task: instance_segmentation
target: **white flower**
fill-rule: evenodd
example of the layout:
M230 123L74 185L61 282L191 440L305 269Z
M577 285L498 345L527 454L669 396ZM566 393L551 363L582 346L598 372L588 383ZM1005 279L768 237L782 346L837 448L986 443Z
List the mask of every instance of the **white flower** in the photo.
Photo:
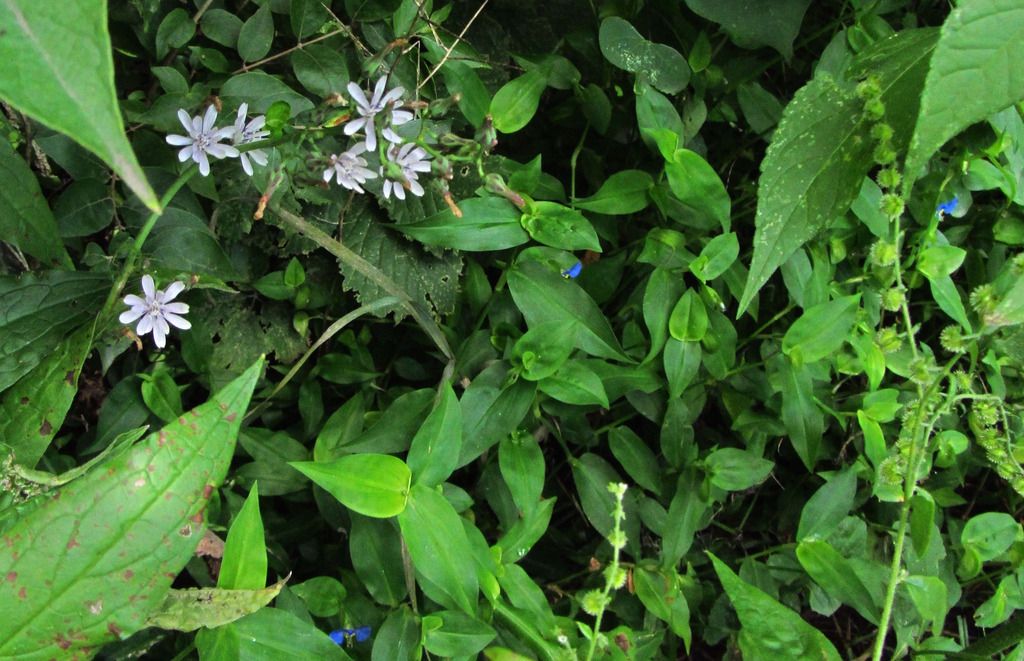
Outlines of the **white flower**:
M411 142L403 145L393 145L387 150L388 163L386 167L382 167L382 173L387 170L389 175L383 186L383 193L385 198L389 198L392 191L397 199L404 200L406 187L414 196L423 196L424 190L418 181L418 173L430 171L429 156L425 150ZM401 175L395 176L396 170L400 171Z
M269 131L262 130L266 121L266 117L262 115L255 117L246 125L247 103L243 103L239 108L235 123L232 129L231 140L234 145L242 145L258 141L270 135ZM268 161L266 152L262 148L239 153L243 169L247 175L253 176L253 169L249 159L261 166L265 166Z
M324 182L330 182L332 177L336 178L338 184L347 189L362 193L366 192L359 185L365 183L367 179L377 178L377 174L367 168L367 161L359 155L367 151L366 142L360 142L341 154L331 156L330 165L323 173Z
M376 143L375 116L391 106L390 117L385 117L385 125L400 125L412 120L414 116L411 112L393 108L400 102L405 89L399 86L385 93L387 76L379 78L369 101L363 90L354 81L348 84L347 89L356 106L359 117L348 122L344 128L344 133L350 136L365 128L367 150L372 151L376 149Z
M156 347L163 348L170 329L169 324L186 331L191 328L191 323L179 315L187 314L190 307L184 302L171 302L185 287L184 283L177 281L171 283L164 291L155 289L154 279L148 274L143 276L141 282L145 298L134 295L128 295L122 300L131 308L119 315L119 321L124 324L129 324L140 318L135 332L140 336L152 331Z
M178 117L188 134L187 136L171 134L165 137L168 144L185 147L178 152L179 161L184 162L190 159L197 163L201 174L206 177L210 171L208 155L220 159L239 156L238 150L234 146L218 144L233 133L234 127L215 129L214 125L217 118L217 109L211 105L203 116L190 117L184 109L178 110Z

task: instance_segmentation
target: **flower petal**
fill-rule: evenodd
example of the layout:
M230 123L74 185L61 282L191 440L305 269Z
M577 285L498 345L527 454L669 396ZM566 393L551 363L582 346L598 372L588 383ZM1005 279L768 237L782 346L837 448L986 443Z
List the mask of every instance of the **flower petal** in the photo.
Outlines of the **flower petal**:
M182 330L187 330L191 328L191 323L179 315L165 312L163 318L172 325Z
M176 146L181 146L190 145L194 142L191 137L174 134L170 134L165 137L166 142L171 145Z
M167 332L160 325L161 321L166 327L166 322L163 322L162 318L157 317L152 330L154 343L159 348L164 348L166 343L166 338Z
M185 284L180 281L174 281L169 285L165 291L163 299L165 303L170 301L177 297L185 288Z
M196 159L198 163L201 176L208 176L210 172L210 166L208 158L206 152L200 152L196 154Z
M178 158L180 162L184 162L191 159L193 155L194 151L194 145L190 144L178 152Z
M412 112L403 110L393 110L391 122L394 125L402 125L414 119L414 115Z
M376 136L374 124L374 117L371 115L365 118L366 124L366 146L369 151L376 151Z
M211 104L207 109L203 119L203 123L202 128L205 133L209 133L213 130L217 117L217 110L215 106Z
M141 285L146 296L147 302L152 300L155 296L156 288L153 278L149 274L145 274L141 279Z
M147 314L141 318L136 328L137 335L141 336L146 334L153 330L153 315Z
M133 307L132 309L122 312L119 316L120 323L125 324L130 324L146 313L144 308Z
M381 105L387 83L387 76L382 76L377 82L374 89L371 104L373 107L377 107Z
M185 314L189 312L190 306L186 303L180 302L165 303L162 308L165 313L168 312L175 314Z
M361 88L354 82L350 82L346 88L350 96L357 106L361 113L362 113L364 109L368 109L370 104Z
M130 295L125 296L123 300L124 303L132 307L146 307L147 304L145 300L140 297L133 294L128 294Z
M184 127L187 132L191 132L192 128L192 119L188 113L183 109L179 109L177 112L177 116L180 122Z

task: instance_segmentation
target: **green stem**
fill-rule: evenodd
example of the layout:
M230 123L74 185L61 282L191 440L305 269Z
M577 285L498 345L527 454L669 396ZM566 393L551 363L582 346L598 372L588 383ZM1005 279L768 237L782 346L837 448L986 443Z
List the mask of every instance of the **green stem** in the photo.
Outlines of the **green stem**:
M154 212L148 217L136 238L114 286L111 290L96 320L96 325L106 319L117 303L118 299L134 269L144 244L156 223L162 215L164 211ZM192 165L186 168L171 185L161 198L159 204L161 209L165 210L175 196L197 171L196 165Z
M507 626L515 631L538 655L540 661L557 661L557 656L553 651L550 644L538 635L534 628L510 608L499 600L494 607L494 615Z

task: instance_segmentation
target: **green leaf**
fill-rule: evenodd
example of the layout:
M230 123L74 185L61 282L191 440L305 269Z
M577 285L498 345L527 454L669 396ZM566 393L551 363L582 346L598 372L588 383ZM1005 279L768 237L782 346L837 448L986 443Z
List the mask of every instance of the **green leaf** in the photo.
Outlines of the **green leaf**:
M946 616L949 610L947 595L948 588L941 578L934 576L908 576L901 581L901 586L905 587L918 612L924 620L932 623L931 631L933 636L940 636Z
M689 264L689 270L704 283L718 277L727 271L735 261L739 252L739 245L737 237L734 231L714 237L705 245L698 257Z
M0 439L14 451L15 462L30 469L35 466L62 425L77 393L77 384L84 361L92 348L92 325L85 325L44 358L41 363L17 382L0 397Z
M316 462L321 463L334 459L344 453L336 450L352 443L363 431L365 408L362 396L357 393L333 413L324 424L314 443L313 457Z
M792 324L784 335L782 344L783 352L797 363L809 364L827 357L839 349L847 339L856 321L860 294L840 298L810 307Z
M849 84L840 84L825 76L818 76L800 89L785 110L761 166L753 255L738 314L742 313L773 272L800 247L846 210L857 196L864 176L871 164L871 141L865 138L865 129L861 122L862 104Z
M478 581L475 567L467 560L473 556L469 541L459 516L442 494L435 489L420 485L412 485L408 505L398 516L398 522L415 569L451 599L451 605L470 615L475 615L478 590Z
M267 551L264 538L264 526L260 515L258 486L254 483L243 505L232 522L225 542L221 565L216 587L228 590L261 590L266 586L267 570Z
M987 512L973 517L966 522L961 534L961 543L965 550L974 552L981 562L992 560L1006 552L1014 542L1019 540L1022 536L1021 525L1011 516L1004 512Z
M403 461L390 455L365 453L345 456L327 463L305 462L288 462L294 467L332 495L351 510L371 517L386 518L400 514L406 507L411 479L411 471Z
M644 360L645 364L654 359L665 346L668 335L668 321L674 308L684 291L684 284L681 278L668 269L657 268L651 273L645 289L642 306L644 320L651 338L651 346Z
M927 551L931 540L932 531L935 527L935 516L936 504L930 493L923 489L918 489L914 496L912 496L910 504L910 526L911 540L915 551L918 555L923 557Z
M689 651L692 638L689 607L686 599L682 594L678 586L678 575L673 571L668 575L641 567L636 567L633 577L637 595L648 611L653 615L669 624L672 631L684 641L685 649Z
M146 625L164 629L188 632L203 628L212 629L235 621L259 610L268 604L279 594L285 583L284 579L271 586L259 589L192 588L181 590L170 590L162 603L155 612L150 614L146 621Z
M696 376L700 368L702 357L702 350L699 342L685 342L670 337L664 346L663 363L670 397L680 397Z
M994 311L983 316L985 323L994 327L1013 325L1024 323L1024 278L1017 278L1010 290L997 305Z
M457 217L448 208L417 222L401 224L393 227L425 245L469 251L481 251L500 250L517 246L527 242L530 238L520 223L521 212L505 199L497 197L471 198L460 202L461 217Z
M882 583L875 586L879 598L877 601L870 588L865 585L853 567L851 562L838 553L830 544L822 540L806 539L797 545L796 554L801 565L816 583L832 597L852 607L872 624L877 624L880 616L880 602Z
M730 226L731 201L722 181L710 164L698 154L688 149L676 149L670 158L666 156L665 174L673 194L685 206L700 216L719 224L725 232L729 232Z
M444 657L471 657L477 654L498 635L492 627L477 619L456 611L438 611L432 613L427 617L439 619L440 627L427 629L425 624L424 646L428 652Z
M716 573L736 612L742 627L739 636L739 645L744 658L759 659L813 659L825 661L838 661L842 658L829 640L819 631L811 626L797 614L759 589L743 581L714 555L708 552Z
M0 346L0 391L5 390L27 374L53 352L67 332L87 321L92 321L111 285L108 275L101 273L86 273L51 271L14 278L0 276L0 337L4 338Z
M687 289L674 307L669 320L669 331L673 339L686 342L698 342L703 339L707 332L709 323L708 314L704 303L694 289Z
M15 153L7 139L0 140L0 209L0 233L6 242L11 243L48 266L72 268L72 264L58 233L57 223L47 204L34 175L24 160Z
M650 202L647 192L653 185L653 180L650 174L642 170L625 170L616 173L607 178L594 195L576 200L574 205L581 209L597 213L613 215L624 215L638 212L646 208Z
M263 364L261 360L207 402L127 451L111 456L105 463L60 489L59 496L47 500L5 532L7 553L0 557L0 572L9 579L0 584L0 602L19 605L0 620L0 656L66 656L72 651L93 648L144 628L147 615L159 605L177 573L185 566L203 535L203 512L212 489L224 479L232 458L238 430ZM61 549L61 563L39 562L40 557L50 557L54 549ZM73 636L66 620L68 612L76 612Z
M917 269L930 280L950 275L958 269L966 257L966 251L960 248L948 246L932 246L920 252L917 264Z
M274 26L270 3L263 4L252 16L245 21L239 33L237 50L243 61L250 62L261 59L269 52L274 36Z
M545 474L545 462L540 446L532 434L520 433L511 435L502 441L499 447L499 465L502 477L512 496L514 502L521 512L528 512L536 508L541 501Z
M407 605L403 606L391 612L378 631L374 638L371 661L415 661L423 658L421 646L422 635L419 617L412 614Z
M810 4L810 0L775 0L769 8L754 0L686 0L687 6L695 13L722 26L736 44L744 48L756 48L764 45L771 46L788 60L792 57L794 41L799 32L804 14Z
M509 372L507 364L497 361L474 378L460 400L463 418L463 444L458 463L460 467L470 462L517 428L529 411L535 396L536 384L525 379L519 379L507 384Z
M614 497L608 490L608 484L621 482L619 475L605 459L593 453L588 452L571 461L573 478L582 508L587 520L605 538L613 531L614 523L612 516L614 509ZM626 518L622 526L630 545L636 544L639 532L637 517L633 511L631 496L628 492L625 504Z
M495 129L505 134L517 132L528 124L536 112L541 95L547 84L547 78L540 69L531 69L521 76L513 79L500 88L491 100L490 111Z
M109 186L106 182L95 179L87 179L74 182L64 190L54 204L54 212L61 237L73 237L88 236L106 228L114 217L114 203Z
M187 12L181 8L176 8L169 12L161 22L155 38L156 52L158 58L163 59L172 48L180 48L189 42L195 34L196 26Z
M1024 8L1015 0L976 0L954 7L942 27L940 37L930 60L930 65L920 98L920 107L906 159L904 171L904 191L908 194L925 163L945 142L971 125L1019 101L1024 98L1024 73L1018 65L1024 58Z
M517 562L522 559L547 531L551 520L556 499L550 498L539 501L535 507L525 512L499 540L496 547L501 549L503 562L507 571L509 563Z
M329 661L342 661L349 658L325 633L289 612L276 608L263 608L241 619L213 629L202 629L197 632L195 642L201 661L256 660L314 658Z
M802 509L796 539L802 541L811 538L827 538L839 525L853 507L857 481L856 473L853 469L847 468L835 474L810 497Z
M404 393L394 400L381 414L376 423L355 439L352 443L340 448L347 453L374 451L381 453L394 453L408 450L411 439L429 414L434 402L434 392L430 389L425 388Z
M455 310L462 261L457 252L447 251L441 255L430 252L385 227L373 217L368 201L360 199L353 203L346 217L343 242L361 257L375 266L401 288L415 303L432 308L440 317ZM345 290L356 291L359 302L368 303L390 294L375 282L346 263L341 263ZM406 309L396 304L396 314L400 314Z
M543 264L531 261L520 261L508 274L508 283L513 299L531 327L550 321L576 321L579 329L578 346L589 354L600 357L628 361L606 318L588 294L573 281L562 277Z
M200 24L204 36L223 46L233 49L236 47L238 39L243 22L234 14L219 8L213 8L206 11L201 17Z
M462 444L463 419L459 402L450 383L445 382L441 387L437 403L412 440L406 461L412 473L413 482L432 487L446 481L457 466Z
M401 538L393 521L365 517L358 514L352 514L349 535L349 553L356 573L369 593L379 603L394 607L407 597L407 590L403 568Z
M327 97L334 93L342 93L350 80L350 76L344 56L333 48L318 44L313 44L294 52L290 57L291 66L296 77L306 90L320 97Z
M782 396L781 418L795 450L808 470L812 472L820 453L820 448L825 426L823 415L814 400L814 386L809 366L805 364L797 365L782 358L771 364L778 367L779 386Z
M529 205L527 212L522 215L522 225L534 240L545 245L566 250L589 250L601 253L601 246L595 230L588 220L579 212L554 202L536 202Z
M145 251L155 264L172 271L181 271L213 276L227 280L238 277L230 260L206 222L197 216L183 209L169 208L164 213L154 227L145 245Z
M740 491L750 488L759 484L767 478L774 466L773 462L758 456L748 451L735 448L723 448L711 452L704 460L707 467L712 484L727 491Z
M609 408L609 401L602 380L599 375L587 366L586 362L579 360L573 360L563 364L555 374L545 378L538 383L539 390L557 400L568 404L585 405L598 405L604 408Z
M531 381L538 381L554 374L569 358L576 347L577 324L572 321L552 321L533 326L517 340L512 349L512 359L522 364L521 377Z
M18 74L0 76L0 96L15 107L52 128L66 134L107 163L151 210L159 211L158 198L150 186L126 138L115 91L112 53L105 2L101 0L85 0L66 6L28 0L10 0L0 5L0 24L6 27L0 43L0 58L6 70ZM78 35L70 40L69 34Z
M317 617L332 617L338 614L347 595L346 589L337 579L327 576L318 576L291 587L292 592L305 603L310 613Z
M661 467L655 454L637 434L627 427L615 427L608 432L609 449L631 478L640 486L656 494L661 495Z
M313 103L287 86L277 78L259 71L252 71L231 77L221 88L220 95L222 100L233 106L237 106L244 102L249 104L248 112L252 115L266 112L272 104L281 101L288 103L293 117L314 108Z
M686 61L679 52L668 46L647 41L627 20L613 16L603 19L599 32L599 44L602 53L607 60L618 68L634 73L665 93L674 94L684 89L690 80L690 69Z
M302 40L318 31L332 16L320 0L290 0L289 17L293 33L298 39Z
M972 333L973 329L968 318L962 299L951 277L947 275L935 277L927 277L933 298L943 312L962 326L966 332Z

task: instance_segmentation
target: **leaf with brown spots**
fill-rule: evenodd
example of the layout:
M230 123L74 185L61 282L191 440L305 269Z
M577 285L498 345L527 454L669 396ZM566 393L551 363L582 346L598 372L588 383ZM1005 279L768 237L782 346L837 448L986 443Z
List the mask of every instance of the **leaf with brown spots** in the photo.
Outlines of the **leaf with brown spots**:
M0 556L0 576L16 575L15 580L0 582L0 603L13 605L0 620L0 657L70 659L145 627L148 616L162 603L172 581L188 561L203 535L205 525L192 519L206 507L205 487L223 481L232 457L238 430L262 367L262 359L186 418L170 424L125 452L116 454L64 488L2 535L6 552ZM225 418L235 413L234 422Z
M265 588L240 590L212 588L197 588L181 590L169 590L159 610L150 615L147 621L148 625L166 629L182 631L193 631L202 627L212 628L232 622L258 610L273 600L285 585L287 578Z
M62 424L77 392L77 379L84 361L90 351L92 340L92 325L88 324L72 335L30 372L0 396L0 438L13 449L17 464L30 468L36 465Z

